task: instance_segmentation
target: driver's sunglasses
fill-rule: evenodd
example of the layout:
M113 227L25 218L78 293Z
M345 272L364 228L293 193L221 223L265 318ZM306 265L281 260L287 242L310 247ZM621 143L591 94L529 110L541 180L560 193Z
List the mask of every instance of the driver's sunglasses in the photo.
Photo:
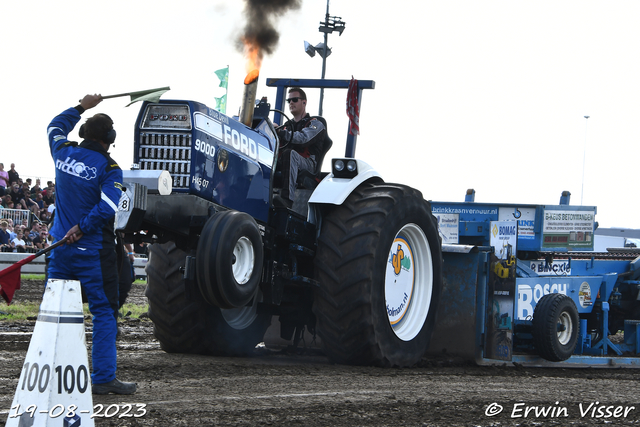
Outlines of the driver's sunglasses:
M298 97L292 97L294 98L290 98L286 99L286 102L289 103L293 102L296 103L302 98Z

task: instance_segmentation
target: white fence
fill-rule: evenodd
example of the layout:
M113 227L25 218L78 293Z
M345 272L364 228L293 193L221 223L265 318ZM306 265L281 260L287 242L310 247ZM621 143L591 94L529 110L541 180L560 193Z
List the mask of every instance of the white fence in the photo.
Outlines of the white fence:
M6 268L19 261L34 254L32 253L22 253L0 252L0 269ZM34 274L44 274L45 270L45 257L41 256L26 264L21 267L21 273Z
M0 212L0 219L12 219L14 225L21 224L23 220L29 221L30 226L30 215L31 211L27 210L17 209L2 209Z
M32 261L22 266L21 271L22 274L45 274L45 256L41 256L36 258ZM0 270L4 269L19 261L34 254L31 253L20 253L0 252ZM136 279L146 279L146 273L144 269L148 259L143 256L135 256L134 261L134 267Z

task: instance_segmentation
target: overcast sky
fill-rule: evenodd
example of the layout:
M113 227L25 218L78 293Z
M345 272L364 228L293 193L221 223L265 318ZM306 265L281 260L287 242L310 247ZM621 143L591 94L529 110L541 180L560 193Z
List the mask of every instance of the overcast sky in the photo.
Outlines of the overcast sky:
M327 61L326 78L375 80L377 89L364 92L356 156L374 166L387 181L404 183L420 189L427 200L463 201L466 189L476 189L476 202L542 204L557 204L563 189L572 192L571 203L597 206L600 227L640 228L640 201L636 188L639 130L640 28L640 1L421 1L333 0L329 15L341 17L347 24L343 36L329 35L329 45L334 51ZM54 175L46 138L46 126L55 115L73 105L86 93L111 94L165 86L173 88L162 99L193 99L215 107L215 97L224 94L213 71L230 65L228 115L238 112L245 73L243 56L234 46L244 22L242 1L191 0L146 2L114 0L108 2L60 0L53 2L9 2L0 17L2 97L2 147L0 158L7 170L13 161L22 177L51 179ZM323 40L317 26L326 13L326 0L303 0L301 8L279 16L280 41L274 54L264 59L258 94L275 102L275 90L265 86L266 77L320 78L322 59L304 54L304 39L315 45ZM104 112L113 117L119 137L111 153L124 170L132 163L133 127L140 103L125 108L128 98L106 100L91 113ZM334 146L327 159L343 155L346 136L345 91L327 91L323 108ZM308 105L311 114L317 113L319 91L311 90Z

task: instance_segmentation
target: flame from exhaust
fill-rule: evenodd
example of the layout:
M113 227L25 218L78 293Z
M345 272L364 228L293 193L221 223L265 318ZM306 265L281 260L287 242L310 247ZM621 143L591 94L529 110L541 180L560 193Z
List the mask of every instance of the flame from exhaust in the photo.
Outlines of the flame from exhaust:
M248 73L244 80L244 84L247 85L248 85L254 82L259 76L259 71L258 69L254 69Z
M245 65L247 73L248 73L245 79L244 84L249 84L253 81L258 77L262 62L263 54L258 44L251 41L246 38L243 38L244 48L246 60L246 65Z

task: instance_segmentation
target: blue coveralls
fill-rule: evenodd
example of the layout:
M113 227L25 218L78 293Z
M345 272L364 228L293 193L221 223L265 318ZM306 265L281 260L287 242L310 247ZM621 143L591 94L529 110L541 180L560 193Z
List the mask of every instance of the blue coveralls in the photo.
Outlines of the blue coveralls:
M93 315L92 382L99 385L115 379L116 365L116 345L118 298L118 276L115 246L114 217L122 190L122 171L98 141L86 140L79 144L68 141L67 136L79 121L82 107L75 107L65 111L53 119L48 128L49 143L56 170L56 206L54 223L50 233L58 241L77 223L84 234L76 243L59 247L52 251L49 259L48 278L55 279L79 280L88 299L90 311Z

